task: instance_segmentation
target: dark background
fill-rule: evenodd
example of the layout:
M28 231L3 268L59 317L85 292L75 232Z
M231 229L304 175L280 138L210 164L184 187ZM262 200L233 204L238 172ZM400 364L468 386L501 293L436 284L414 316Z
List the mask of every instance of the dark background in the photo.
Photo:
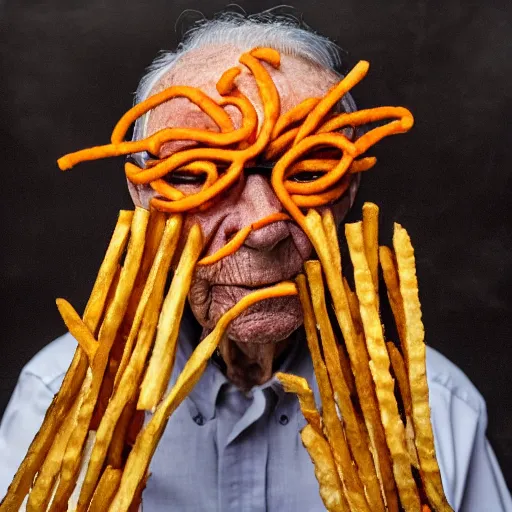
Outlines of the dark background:
M296 1L297 12L315 29L335 39L347 52L347 67L364 58L372 63L369 75L353 92L358 106L403 105L413 110L417 123L409 135L390 138L373 150L381 164L365 175L353 219L358 218L363 199L379 203L382 213L383 240L390 244L392 223L399 220L410 232L416 249L427 341L461 367L481 391L488 404L489 422L488 432L510 486L512 482L512 418L510 260L512 233L509 222L512 146L508 124L511 113L512 36L511 9L494 2L391 0L377 3L369 0ZM226 6L222 1L96 0L87 2L3 0L0 4L1 66L0 70L1 232L1 307L0 415L6 405L22 366L43 346L65 331L53 301L57 296L67 297L79 312L84 308L119 209L131 207L120 162L112 160L82 165L67 174L59 172L54 161L64 153L106 142L117 119L131 106L132 94L143 70L160 49L173 49L177 42L176 21L182 10L194 8L209 16ZM276 6L274 1L238 1L250 13Z

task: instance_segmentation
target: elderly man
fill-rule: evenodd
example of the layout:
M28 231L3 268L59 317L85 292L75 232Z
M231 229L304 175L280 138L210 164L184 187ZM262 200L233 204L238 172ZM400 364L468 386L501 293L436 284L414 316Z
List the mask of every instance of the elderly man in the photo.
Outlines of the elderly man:
M143 496L143 510L218 511L324 511L310 458L300 442L299 431L306 425L294 396L285 394L273 375L277 369L300 375L314 383L312 364L304 340L300 303L295 296L265 301L231 324L228 333L196 387L171 418L151 464L151 475ZM203 23L191 32L177 52L164 54L155 61L137 90L137 103L173 85L195 86L217 100L216 83L223 71L235 65L242 52L255 47L271 47L282 53L281 68L269 70L281 98L282 114L307 98L323 96L339 80L337 48L328 40L283 20L228 17ZM485 436L487 419L484 400L460 370L433 349L427 349L427 366L433 424L438 458L448 500L457 511L511 511L512 502L492 450ZM279 221L251 233L236 253L218 263L196 269L189 297L189 308L182 320L177 357L172 380L176 379L199 340L212 330L220 317L251 290L297 276L313 249L306 234L295 224ZM45 348L24 368L0 428L0 491L3 495L69 365L76 343L68 333ZM201 227L210 255L226 244L241 228L284 209L269 183L269 170L256 161L246 166L240 179L208 210L187 215L185 230L197 222ZM185 99L177 99L156 107L137 122L133 138L141 139L169 126L216 130L210 118ZM236 84L253 104L261 124L264 109L250 73L242 73ZM164 158L195 143L188 140L164 143L158 155L140 154L132 156L142 168L149 158ZM174 187L189 194L201 188L200 178L176 173L167 178ZM355 178L346 193L331 209L339 223L353 201L358 182ZM147 208L155 192L149 186L129 184L134 204ZM356 110L352 98L346 93L339 108L348 112ZM241 125L237 109L226 107L235 127Z

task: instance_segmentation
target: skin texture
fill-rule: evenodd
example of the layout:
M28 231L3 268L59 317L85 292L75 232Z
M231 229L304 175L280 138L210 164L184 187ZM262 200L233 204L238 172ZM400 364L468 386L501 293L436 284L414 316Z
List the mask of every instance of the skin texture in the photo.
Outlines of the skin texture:
M210 266L196 268L188 300L194 315L206 333L212 329L222 314L253 289L296 277L311 254L312 247L307 237L299 227L291 222L279 221L252 233L236 253ZM246 389L265 382L272 376L273 362L290 344L290 336L302 323L302 313L297 296L266 300L252 307L230 325L227 338L219 347L226 366L227 377L240 387ZM270 214L283 211L282 206L272 190L269 180L269 169L245 169L244 177L224 194L206 211L188 215L185 224L185 234L195 222L200 224L207 246L206 254L212 254L227 243L238 230ZM233 46L218 46L195 50L185 55L155 84L150 96L174 85L196 86L215 99L219 99L215 84L224 71L238 64L238 58L244 50ZM301 58L282 55L280 70L267 67L279 92L281 100L281 113L285 113L306 98L323 96L340 78L331 71ZM186 99L174 99L154 109L147 118L145 137L167 127L186 127L217 131L217 127L204 113ZM254 105L261 125L263 114L263 107L252 75L245 68L237 80L238 87ZM155 192L147 186L129 186L135 204L147 207ZM193 142L175 141L164 144L158 157L166 157L181 149L194 146ZM334 208L334 214L340 221L349 206L349 197L344 197ZM240 126L240 113L234 108L226 107L235 127ZM190 193L198 190L199 185L179 185L180 190Z

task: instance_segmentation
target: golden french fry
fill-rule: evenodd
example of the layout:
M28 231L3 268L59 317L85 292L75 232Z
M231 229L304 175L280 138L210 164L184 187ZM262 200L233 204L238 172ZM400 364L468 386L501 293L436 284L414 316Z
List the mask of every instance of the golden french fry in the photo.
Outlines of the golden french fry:
M122 469L115 469L110 466L107 466L104 471L94 493L92 500L87 512L103 512L107 510L117 490L122 474Z
M134 211L120 211L118 221L110 243L99 271L89 299L84 312L84 321L91 332L95 335L105 307L105 302L123 252L126 246L130 233L131 225L133 221Z
M405 324L405 340L408 375L411 394L415 439L415 443L420 464L420 472L427 497L435 510L441 512L452 511L444 493L439 467L436 459L433 432L430 420L429 393L426 372L426 349L424 341L424 329L421 317L421 307L419 299L414 252L408 233L401 225L395 223L393 239L393 244L396 254L400 286L400 290L403 300Z
M350 512L350 509L346 501L331 450L329 444L319 432L315 430L312 425L307 425L301 432L301 439L314 465L315 473L320 489L320 495L325 506L329 512Z
M166 214L151 208L146 231L146 236L142 258L124 316L111 350L107 369L98 400L103 403L96 410L92 425L96 426L104 411L113 388L117 386L118 382L128 363L141 318L136 318L138 312L144 309L146 303L141 299L165 226Z
M356 292L359 300L367 347L371 360L369 364L374 383L387 443L392 457L395 479L402 505L405 511L416 511L420 509L420 501L416 484L412 475L409 457L405 445L405 433L404 426L399 415L397 403L394 394L394 383L389 370L390 361L385 344L379 315L376 302L375 291L370 271L365 256L362 222L351 224L345 224L345 231L350 254L354 269L354 278L356 285Z
M145 287L145 283L150 271L153 266L156 255L160 246L162 237L169 219L168 215L157 210L151 210L148 224L146 240L142 259L138 276L137 277L135 285L140 287L141 291ZM130 311L129 307L127 311Z
M187 241L182 253L175 273L163 305L153 350L142 384L137 406L138 410L151 410L159 403L167 387L174 363L180 323L189 289L191 284L194 269L203 247L203 241L200 227L196 224L190 230Z
M62 423L66 417L82 385L88 365L87 358L81 347L78 347L60 388L47 411L43 422L15 476L0 506L0 512L17 512L21 505L32 484L34 477L43 463L46 456ZM106 297L128 238L133 212L127 211L121 211L112 237L101 266L83 317L85 325L94 333L103 313Z
M147 281L163 235L167 219L166 213L151 209L146 232L146 239L142 259L132 292L129 300L122 327L126 327L130 330L125 336L126 340L121 358L115 377L114 383L114 387L117 387L118 382L128 363L133 347L134 336L138 333L133 333L135 325L140 321L140 317L138 320L138 312L145 307L144 301L142 297L144 291L147 287Z
M96 352L91 372L92 378L87 390L85 398L79 412L76 427L73 431L69 440L63 460L59 484L50 507L50 512L56 511L64 508L74 488L80 465L82 451L101 386L110 351L126 309L128 301L141 261L149 212L141 208L136 208L132 222L131 235L125 260L114 297L107 310L98 335L99 346Z
M379 208L376 204L369 202L365 202L363 206L363 219L362 224L364 244L364 250L375 289L377 305L377 309L379 312L379 287L378 278L379 256L378 231L379 229Z
M354 376L352 370L350 366L350 362L346 353L344 349L341 345L338 345L339 360L341 368L343 375L348 387L350 395L356 397L356 390Z
M416 449L414 442L414 430L412 416L412 404L407 372L403 358L398 349L393 342L386 342L393 372L397 382L404 409L406 422L405 423L406 444L412 464L415 468L419 470L419 462Z
M341 485L340 490L349 503L355 506L362 506L362 511L369 508L363 495L361 499L361 482L353 470L350 454L347 455L348 449L340 421L336 409L333 392L326 366L322 358L319 344L313 307L307 288L306 281L304 275L299 275L296 280L303 311L305 332L310 352L322 402L323 414L323 421L328 439L328 443L331 448ZM342 479L352 478L347 485Z
M136 411L136 401L132 400L127 403L122 412L118 420L112 436L112 439L108 448L108 452L106 458L106 464L111 466L117 469L123 467L123 453L125 449L127 440L127 435L132 422L134 419L134 414Z
M89 364L91 366L98 347L98 343L90 331L69 302L60 298L55 301L64 322L69 331L78 343L88 358Z
M126 512L133 500L139 484L143 479L155 450L167 423L169 417L198 382L210 358L224 335L231 321L252 305L267 298L293 295L297 293L295 285L289 282L284 282L265 289L258 290L247 295L221 317L213 331L198 345L189 359L169 394L160 403L151 419L140 433L126 463L119 489L109 509L110 512Z
M354 327L359 338L363 336L363 330L359 307L359 302L356 294L351 288L346 278L343 276L343 284L347 298ZM350 362L345 352L344 348L340 344L339 348L340 360L341 367L349 388L351 395L356 395L356 390L354 376L351 369ZM358 344L364 346L364 342L361 338Z
M313 393L309 386L307 381L305 378L280 372L276 372L275 377L280 381L286 393L294 393L298 399L302 414L308 422L317 432L322 433L321 418L316 406Z
M322 223L329 247L329 249L333 262L340 275L342 271L341 256L338 237L337 227L331 210L327 208L322 214Z
M398 384L399 391L403 402L405 415L409 417L412 413L412 404L407 372L403 358L395 344L389 340L386 344L391 363L392 369Z
M136 278L140 279L147 278L143 284L143 288L141 292L137 294L138 302L134 313L132 314L133 320L130 320L130 330L125 345L122 358L115 379L114 388L118 384L130 359L133 349L133 345L139 331L143 316L154 287L159 272L164 268L167 275L170 264L166 263L169 257L163 254L161 244L165 236L165 249L171 253L169 262L171 262L178 243L182 225L182 217L178 213L168 218L164 225L164 230L160 233L160 216L155 218L156 227L158 232L158 238L160 245L155 248L151 247L149 252L152 264L151 269L145 272L142 278L142 268ZM154 234L148 238L154 246L156 241ZM144 256L149 259L145 249ZM131 295L130 301L135 296Z
M320 215L314 210L310 210L306 217L306 224L310 238L320 259L332 300L337 320L342 332L350 359L360 403L371 444L371 449L377 474L384 492L388 509L392 512L398 512L398 501L390 457L380 416L372 378L369 367L367 350L362 337L358 336L352 318L342 279L331 259Z
M131 329L138 333L138 340L125 371L121 377L120 381L111 398L98 428L86 475L82 487L79 500L79 507L86 507L93 493L106 457L118 421L128 403L137 399L137 395L142 375L151 346L169 269L178 243L182 223L181 216L173 216L167 220L162 238L141 299L141 303L148 303L146 308L137 308L135 319L141 324L141 328ZM124 437L119 441L124 447Z
M395 321L402 351L406 356L405 331L405 320L402 295L401 294L395 257L392 250L388 247L384 246L379 246L379 257L384 279L386 285L388 298Z
M326 367L334 394L334 399L340 411L344 427L345 435L353 458L359 470L359 478L364 487L356 488L364 497L364 489L366 493L367 503L371 511L384 511L384 504L382 500L380 486L369 449L365 442L365 437L361 431L356 412L353 406L348 386L344 378L340 363L339 353L329 319L325 299L325 292L322 280L322 271L319 261L306 261L305 267L310 289L312 302L317 325L320 331L323 351ZM350 505L358 511L361 505L352 500L350 495L346 495ZM345 484L348 469L342 467L343 473L342 480ZM349 453L348 458L349 467L353 468ZM350 490L348 483L346 483L347 490ZM356 484L359 479L355 479Z
M343 276L343 283L345 290L354 326L358 334L362 334L363 330L361 318L359 308L359 302L356 293L351 289L347 279Z
M38 512L42 510L46 510L51 498L52 493L61 465L66 446L75 424L77 413L83 397L80 394L76 399L63 424L63 427L58 430L54 441L38 473L33 486L29 494L26 508L27 512Z
M306 277L301 273L295 280L299 294L304 320L304 328L315 375L323 406L324 422L326 415L333 419L337 412L333 408L334 398L326 367L321 355L313 309L306 282ZM320 475L315 473L320 484L320 494L325 505L327 506L326 499L331 507L339 506L341 510L349 510L344 491L329 442L325 440L323 435L318 437L326 442L320 445L314 442L314 435L308 435L308 430L306 430L306 440L302 440L315 466L315 472L318 464Z
M140 506L142 502L142 495L145 488L148 480L151 475L148 471L141 481L135 493L133 500L128 509L128 512L140 512L141 509Z

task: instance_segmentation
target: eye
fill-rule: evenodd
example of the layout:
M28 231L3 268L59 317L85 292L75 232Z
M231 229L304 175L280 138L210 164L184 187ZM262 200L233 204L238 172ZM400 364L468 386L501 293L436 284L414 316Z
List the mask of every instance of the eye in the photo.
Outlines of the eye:
M318 172L300 172L289 178L292 181L299 183L305 183L314 181L318 179L324 175L325 173L320 171Z
M143 168L154 165L160 160L158 156L152 154L146 151L141 152L129 154L126 158L126 160L136 165L141 168Z
M168 183L172 185L201 185L205 183L206 177L205 173L196 174L186 171L175 171L166 175L164 179Z

